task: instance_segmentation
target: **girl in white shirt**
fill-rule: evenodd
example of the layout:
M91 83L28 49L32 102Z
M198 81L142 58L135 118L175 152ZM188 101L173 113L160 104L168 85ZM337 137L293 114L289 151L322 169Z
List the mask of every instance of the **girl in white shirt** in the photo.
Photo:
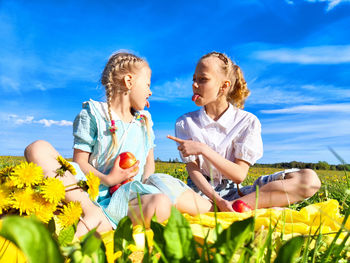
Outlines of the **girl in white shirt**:
M187 165L186 167L189 175L188 184L192 189L216 203L220 211L233 211L232 200L240 200L254 209L256 202L255 197L256 186L259 185L259 193L258 208L284 206L303 200L315 194L320 187L320 181L316 173L309 169L290 169L270 175L259 177L252 186L247 186L240 189L237 187L246 177L250 166L263 156L263 149L261 135L261 125L257 117L250 113L242 110L245 100L250 93L248 89L241 70L232 60L223 53L212 52L203 56L198 63L193 76L193 100L197 106L202 106L200 110L185 114L176 121L176 137L167 136L177 142L181 158Z

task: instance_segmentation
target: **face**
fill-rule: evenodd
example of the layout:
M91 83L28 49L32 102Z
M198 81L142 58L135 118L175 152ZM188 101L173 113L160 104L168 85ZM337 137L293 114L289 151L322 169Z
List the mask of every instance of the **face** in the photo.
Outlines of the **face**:
M145 106L148 107L150 106L148 99L152 94L150 88L151 76L151 72L150 68L146 65L136 71L136 74L133 74L133 84L131 89L130 96L131 106L136 110L143 110Z
M200 60L196 67L195 72L193 76L193 82L192 87L194 96L192 98L197 106L204 106L218 101L220 88L222 87L225 80L224 74L222 73L220 68L218 59L214 57L210 57Z

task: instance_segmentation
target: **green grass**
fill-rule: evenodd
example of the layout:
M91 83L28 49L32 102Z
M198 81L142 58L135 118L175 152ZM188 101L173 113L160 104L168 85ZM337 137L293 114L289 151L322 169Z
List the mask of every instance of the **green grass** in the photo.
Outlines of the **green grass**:
M193 236L188 221L174 208L166 226L152 222L151 227L154 233L154 245L152 250L145 248L142 262L273 262L350 262L349 238L350 232L341 225L339 232L332 235L325 235L318 232L312 235L296 236L287 239L274 229L275 225L270 225L269 229L262 232L254 232L254 217L241 221L234 222L230 227L224 230L218 224L214 229L215 233L213 244L206 242L197 242ZM34 245L38 247L42 246L40 240L50 243L55 247L56 241L51 241L52 230L43 228L32 219L14 218L4 217L4 222L0 234L13 242L25 252L28 258L35 259L35 262L44 262L29 248ZM322 182L322 186L318 193L308 200L290 207L298 210L307 205L333 199L338 200L345 221L350 213L348 196L350 192L347 172L338 171L316 170ZM58 243L59 250L55 249L46 256L50 258L57 257L57 253L61 253L72 262L81 262L95 259L95 262L104 262L105 258L104 252L105 248L98 236L93 231L78 243ZM114 252L123 251L122 255L116 262L131 262L129 256L133 254L130 245L135 244L132 235L132 227L131 222L126 216L119 224L114 234ZM187 174L184 163L156 163L156 172L171 174L182 181L187 181ZM258 176L275 172L280 169L274 168L264 168L252 167L244 184L251 184ZM2 156L0 160L0 168L16 165L25 159L22 157ZM31 234L24 231L29 227L41 234L36 245ZM22 241L24 235L27 235L27 241ZM0 261L3 259L0 251ZM54 262L64 262L58 260Z

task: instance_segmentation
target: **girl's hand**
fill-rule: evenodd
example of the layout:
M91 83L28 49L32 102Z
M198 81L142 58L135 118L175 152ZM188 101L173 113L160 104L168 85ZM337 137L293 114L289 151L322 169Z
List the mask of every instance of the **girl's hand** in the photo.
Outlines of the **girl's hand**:
M190 155L198 155L202 154L204 149L207 145L203 143L191 140L185 140L169 135L166 137L180 144L178 147L178 149L181 153L183 157L187 157Z
M234 211L232 207L232 202L228 201L224 199L220 198L219 200L215 200L216 204L219 209L220 212L232 212Z
M107 175L106 180L108 186L113 186L122 183L123 181L131 179L136 176L139 170L139 163L141 162L137 161L132 167L126 169L122 169L119 165L120 159L119 155L115 161L113 166L109 174Z

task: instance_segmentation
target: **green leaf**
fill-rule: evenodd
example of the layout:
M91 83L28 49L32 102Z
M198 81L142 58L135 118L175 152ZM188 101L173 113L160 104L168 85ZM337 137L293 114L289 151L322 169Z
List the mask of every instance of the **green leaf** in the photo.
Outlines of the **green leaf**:
M243 246L246 241L250 242L253 236L254 231L253 226L254 228L254 219L255 218L251 217L241 221L237 221L232 224L220 234L217 241L213 246L215 248L222 253L226 254L227 258L231 258L231 256L235 253L237 249Z
M52 217L48 224L48 229L51 234L54 235L56 231L56 226L55 221Z
M128 218L127 216L120 220L120 221L114 234L114 252L121 251L125 250L129 244L133 244L135 243L132 235L133 234L133 230L132 223L129 217Z
M150 225L152 230L154 234L153 241L158 244L159 247L163 250L165 246L164 231L165 227L159 223L152 220Z
M19 247L26 256L29 262L36 263L53 263L64 262L63 256L61 254L58 246L56 242L52 237L50 233L46 227L41 222L36 219L32 218L28 218L17 216L6 216L3 220L2 227L0 231L0 235L14 243L18 247Z
M161 257L164 262L168 262L167 261L164 254L165 245L164 232L165 227L154 220L152 218L151 224L151 228L154 234L153 240L154 246L156 251L159 252Z
M301 249L304 242L304 237L300 236L297 236L287 241L279 250L276 258L274 262L277 263L290 263L295 262L295 258L297 257L300 252Z
M75 230L73 225L71 226L66 228L60 231L58 238L58 242L60 246L65 246L72 242L73 238L74 238Z
M178 261L182 259L188 260L200 258L195 248L195 244L190 226L187 220L183 216L176 208L172 207L171 215L166 226L164 230L165 248L165 257L171 262Z
M96 229L93 229L86 234L81 243L81 250L84 256L82 257L87 256L92 259L93 262L107 262L106 256L105 253L106 250L101 238L100 237L96 232Z

